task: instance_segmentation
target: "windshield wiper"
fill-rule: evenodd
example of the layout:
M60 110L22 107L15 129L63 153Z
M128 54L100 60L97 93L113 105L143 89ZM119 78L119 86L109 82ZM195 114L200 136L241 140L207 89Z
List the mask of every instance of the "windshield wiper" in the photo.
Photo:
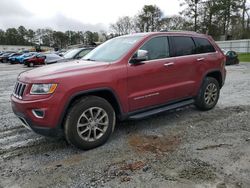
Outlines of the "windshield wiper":
M82 60L91 61L96 61L93 59L87 58L89 59L84 59Z

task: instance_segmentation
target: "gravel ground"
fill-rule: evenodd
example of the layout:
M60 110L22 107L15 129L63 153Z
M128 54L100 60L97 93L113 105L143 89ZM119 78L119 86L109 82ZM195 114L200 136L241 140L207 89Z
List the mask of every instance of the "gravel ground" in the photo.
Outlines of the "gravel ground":
M10 96L18 73L28 69L20 65L10 65L0 64L0 171L0 187L107 187L173 187L198 188L207 187L226 188L224 187L250 188L250 68L250 62L239 65L226 67L228 72L225 86L223 87L218 105L213 110L206 112L201 112L191 106L169 113L165 113L140 121L129 121L118 124L113 135L106 144L101 147L88 151L81 151L69 145L62 139L45 138L25 129L11 111L10 102Z

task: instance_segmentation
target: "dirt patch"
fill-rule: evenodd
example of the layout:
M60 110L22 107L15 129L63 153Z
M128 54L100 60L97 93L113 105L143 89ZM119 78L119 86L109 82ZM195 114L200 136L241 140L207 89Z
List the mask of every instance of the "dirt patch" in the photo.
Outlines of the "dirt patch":
M139 161L138 161L131 163L127 163L122 166L121 169L122 170L129 170L133 171L142 169L145 165L145 162Z
M171 152L175 150L179 145L181 141L180 137L178 136L167 136L147 135L142 135L136 134L138 135L133 135L129 138L128 143L129 141L130 146L132 146L136 151L144 153L145 152L149 152L160 155L166 152Z

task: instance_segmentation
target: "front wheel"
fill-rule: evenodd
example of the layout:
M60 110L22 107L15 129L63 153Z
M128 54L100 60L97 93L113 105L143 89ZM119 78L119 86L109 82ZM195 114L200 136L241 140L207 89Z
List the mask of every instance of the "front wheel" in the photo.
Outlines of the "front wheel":
M198 96L196 97L195 104L198 109L205 111L214 108L218 101L220 93L220 87L218 82L215 78L211 77L206 77L200 89Z
M86 150L94 148L99 146L105 143L108 139L113 131L116 121L115 117L115 113L112 107L109 102L102 98L94 96L89 96L81 99L75 102L67 114L64 129L65 135L68 142L77 147L81 149Z

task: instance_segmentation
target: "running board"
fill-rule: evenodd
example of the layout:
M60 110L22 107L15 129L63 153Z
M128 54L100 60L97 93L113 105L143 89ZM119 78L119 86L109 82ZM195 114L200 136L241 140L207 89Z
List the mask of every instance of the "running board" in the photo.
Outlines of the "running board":
M176 103L161 107L146 111L130 116L128 119L133 120L143 119L143 118L154 115L160 113L167 111L176 109L182 107L190 105L194 103L194 99L191 99L187 100Z

